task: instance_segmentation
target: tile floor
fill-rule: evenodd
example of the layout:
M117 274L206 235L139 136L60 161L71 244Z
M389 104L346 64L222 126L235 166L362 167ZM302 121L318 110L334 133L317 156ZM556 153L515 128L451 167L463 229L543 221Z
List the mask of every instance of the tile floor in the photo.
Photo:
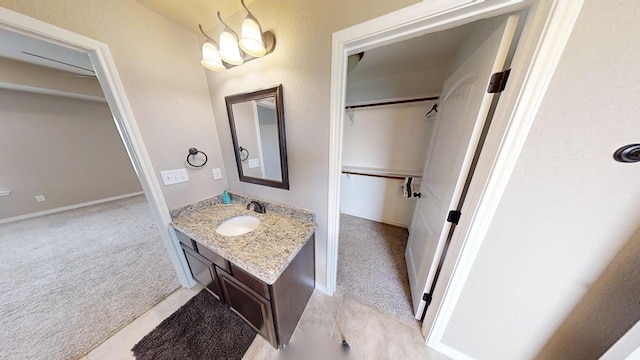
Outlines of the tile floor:
M258 335L245 354L244 360L283 359L410 359L445 360L447 357L427 348L418 328L407 324L351 295L346 294L339 290L332 298L315 290L288 346L283 350L277 351ZM79 360L134 360L131 348L149 332L201 290L201 286L190 289L180 288ZM340 343L343 338L348 342L351 348L347 355L341 351Z
M130 349L148 333L194 296L203 289L199 285L191 289L180 288L167 296L167 297L133 321L79 360L114 360L135 359Z

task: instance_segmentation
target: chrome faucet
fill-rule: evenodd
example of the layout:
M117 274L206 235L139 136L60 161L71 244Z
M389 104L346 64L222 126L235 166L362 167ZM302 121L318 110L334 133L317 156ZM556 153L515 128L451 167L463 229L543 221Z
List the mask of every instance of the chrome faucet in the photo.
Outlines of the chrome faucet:
M266 210L265 205L260 203L256 201L251 201L246 207L246 208L248 211L253 203L254 207L254 211L262 214L266 213Z

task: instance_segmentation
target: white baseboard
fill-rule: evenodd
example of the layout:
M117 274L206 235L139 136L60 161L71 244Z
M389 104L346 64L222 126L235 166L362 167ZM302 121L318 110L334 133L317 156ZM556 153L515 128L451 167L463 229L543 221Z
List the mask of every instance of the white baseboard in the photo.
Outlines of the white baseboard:
M37 212L6 218L0 220L0 224L2 224L32 218L55 213L79 208L95 205L112 201L126 198L136 196L143 194L141 190L140 192L130 193L107 198L65 206Z
M376 218L369 216L352 212L348 211L343 211L341 208L340 213L365 219L390 225L408 228L409 224L404 223L388 219L380 218Z

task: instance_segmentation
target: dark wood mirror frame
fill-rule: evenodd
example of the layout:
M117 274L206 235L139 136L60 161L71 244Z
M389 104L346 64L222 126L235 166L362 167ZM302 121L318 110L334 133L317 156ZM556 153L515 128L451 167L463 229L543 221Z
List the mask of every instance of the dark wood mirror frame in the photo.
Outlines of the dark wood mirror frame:
M226 105L230 127L234 149L235 158L240 181L289 190L289 186L287 156L283 102L282 86L281 84L275 87L251 92L232 95L225 97ZM267 98L272 96L275 98L275 112L278 132L280 163L281 181L274 180L256 177L246 176L243 172L242 161L234 117L232 105Z

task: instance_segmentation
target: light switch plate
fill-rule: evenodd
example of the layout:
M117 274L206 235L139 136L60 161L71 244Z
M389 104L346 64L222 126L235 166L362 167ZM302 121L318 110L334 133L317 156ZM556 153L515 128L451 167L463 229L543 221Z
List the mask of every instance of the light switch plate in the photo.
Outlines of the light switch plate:
M161 171L161 175L164 185L170 185L179 183L188 182L189 178L186 169L182 168L182 169L169 170L165 171Z
M248 160L249 168L256 168L260 166L259 164L259 160L257 159L250 159Z
M215 168L212 170L213 174L214 180L218 180L222 179L222 175L221 170L220 168Z
M38 195L34 196L34 197L37 202L42 202L46 201L46 199L44 195Z

